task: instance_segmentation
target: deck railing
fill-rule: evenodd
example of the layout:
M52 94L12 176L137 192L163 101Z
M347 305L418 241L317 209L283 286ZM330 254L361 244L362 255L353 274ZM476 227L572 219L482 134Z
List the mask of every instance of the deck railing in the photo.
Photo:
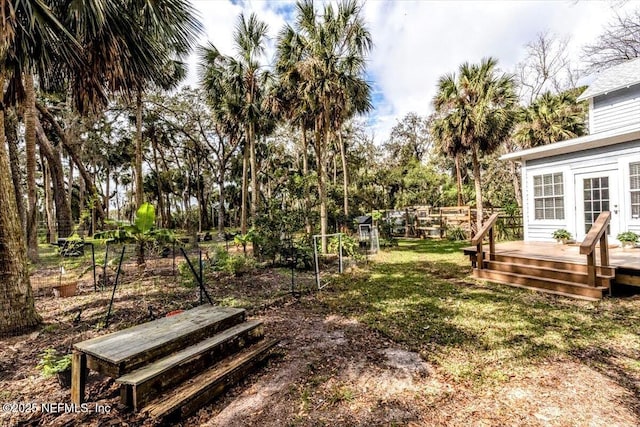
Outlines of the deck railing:
M499 213L495 213L489 217L489 218L471 241L472 245L476 246L476 268L480 269L484 269L483 260L484 262L483 242L487 233L489 240L489 260L495 260L495 238L494 227L498 219Z
M600 266L609 266L609 259L607 239L607 229L611 218L611 214L608 210L600 213L598 217L590 229L580 246L580 253L587 256L587 263L588 285L596 287L598 283L596 262L595 255L595 247L599 243L600 250Z

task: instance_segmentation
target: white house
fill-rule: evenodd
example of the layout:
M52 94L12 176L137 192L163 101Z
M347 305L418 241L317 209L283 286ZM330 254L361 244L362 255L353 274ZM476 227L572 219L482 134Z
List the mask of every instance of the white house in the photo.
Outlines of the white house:
M616 66L600 73L589 87L578 99L589 101L589 135L552 144L507 154L500 159L521 162L524 224L524 241L552 241L552 232L561 228L568 229L579 242L583 239L600 212L608 210L612 212L608 241L616 241L617 233L629 230L640 234L640 58Z

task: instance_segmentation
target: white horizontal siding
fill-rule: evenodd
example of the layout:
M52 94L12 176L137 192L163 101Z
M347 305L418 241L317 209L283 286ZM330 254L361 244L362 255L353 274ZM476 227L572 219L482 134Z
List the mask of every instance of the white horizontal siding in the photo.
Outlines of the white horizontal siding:
M640 98L598 109L594 109L593 116L594 122L592 128L594 133L596 133L618 128L633 124L640 123Z
M554 225L548 224L538 224L535 222L530 222L528 227L526 239L524 240L533 241L555 241L552 236L553 232L559 229L570 229L566 220L563 222L554 222Z
M620 218L620 231L630 230L640 234L640 221L632 221L630 217L628 168L629 162L640 161L640 141L637 140L573 153L525 161L522 168L523 198L523 211L525 223L525 241L553 241L551 234L560 227L569 230L576 238L576 198L574 180L575 175L585 173L617 170ZM547 173L563 173L564 184L565 220L542 221L533 219L533 205L532 186L533 176Z
M633 89L623 90L600 96L594 99L592 110L590 113L590 129L591 133L597 133L633 124L640 124L640 89L634 87Z

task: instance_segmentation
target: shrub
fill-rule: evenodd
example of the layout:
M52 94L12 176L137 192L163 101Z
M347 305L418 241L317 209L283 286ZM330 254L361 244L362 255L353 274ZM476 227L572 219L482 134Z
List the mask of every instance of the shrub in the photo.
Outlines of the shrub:
M63 355L59 355L55 349L49 348L41 355L41 359L36 367L42 371L43 377L50 377L59 373L70 370L72 361L71 354Z
M462 241L467 239L466 231L461 227L459 226L449 226L451 227L447 227L446 234L448 240L455 241Z
M635 233L630 231L625 231L627 232L619 233L617 236L617 240L624 243L636 243L640 239L639 235Z
M356 239L350 236L346 235L342 235L342 246L343 256L347 256L351 257L359 254L358 253L359 244ZM327 249L329 253L334 253L338 254L340 240L339 236L334 236L329 240Z
M572 238L572 234L565 229L558 229L553 232L552 237L557 240L568 240Z
M229 256L224 265L223 270L224 271L235 276L240 276L244 274L248 273L254 270L256 266L255 261L252 257L248 257L243 255L236 255L234 256Z

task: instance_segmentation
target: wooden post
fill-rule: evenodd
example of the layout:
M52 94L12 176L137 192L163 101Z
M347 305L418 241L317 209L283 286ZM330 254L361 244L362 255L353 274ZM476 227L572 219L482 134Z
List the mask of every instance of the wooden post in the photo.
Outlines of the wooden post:
M609 266L608 244L607 239L607 235L605 231L602 236L600 240L600 262L601 266Z
M592 252L587 255L587 271L588 275L587 284L590 286L596 286L596 274L595 257L593 252Z
M483 257L484 259L482 241L479 242L477 246L476 265L477 263L476 268L481 269L483 269Z
M72 403L79 405L83 403L85 390L87 363L86 354L74 350L72 354L72 367L71 390L71 397Z
M494 233L494 229L492 226L489 231L489 241L490 249L489 260L494 262L495 258L495 244Z

